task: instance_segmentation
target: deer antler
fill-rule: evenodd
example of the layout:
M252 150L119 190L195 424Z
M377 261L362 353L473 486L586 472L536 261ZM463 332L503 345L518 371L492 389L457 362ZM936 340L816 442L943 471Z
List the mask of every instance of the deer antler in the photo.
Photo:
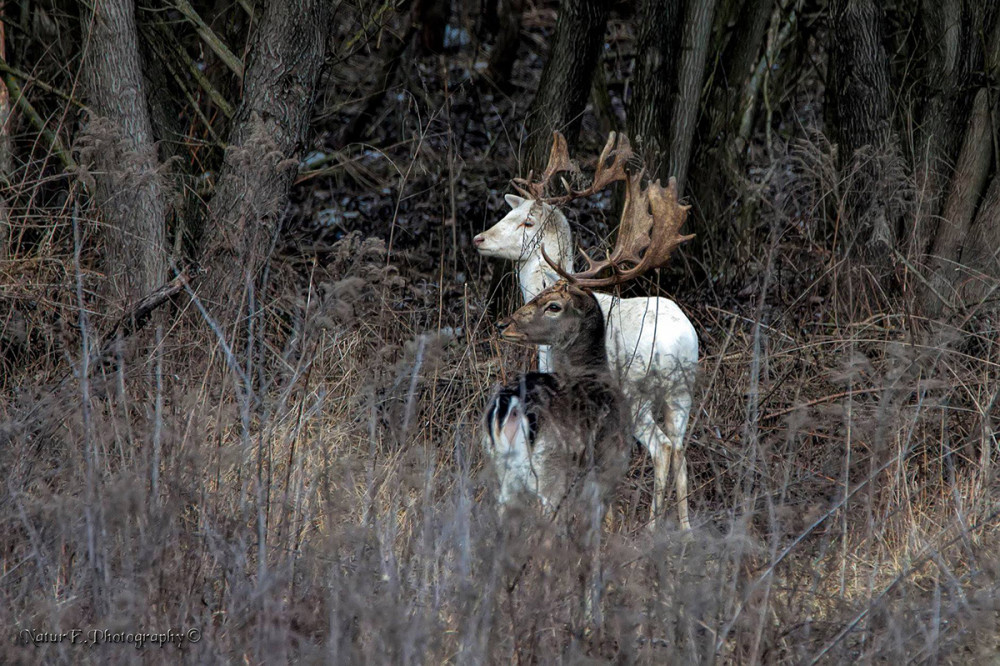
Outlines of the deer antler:
M548 163L539 181L532 181L532 172L526 179L518 178L513 179L512 184L523 196L552 205L561 205L578 198L589 196L605 188L613 182L626 179L627 164L634 156L630 143L626 135L610 132L606 143L599 157L593 180L590 186L583 190L575 191L563 180L563 186L567 193L557 196L545 197L545 190L549 182L555 174L565 171L580 171L570 158L566 138L559 132L554 130Z
M536 200L543 200L545 189L548 183L555 174L564 171L578 170L569 158L568 147L565 137L558 131L553 131L553 143L550 149L548 163L539 181L532 181L533 172L529 172L528 178L515 178L512 182L515 188L525 197ZM566 201L573 197L567 196ZM565 188L569 191L569 186Z
M589 196L605 188L612 183L621 180L626 180L628 176L628 162L635 156L626 134L618 134L612 130L609 135L605 145L599 157L592 184L584 190L575 193L577 197Z
M557 206L593 194L618 181L626 181L626 197L619 228L616 246L606 260L596 261L584 253L589 268L579 273L567 273L542 250L542 254L547 263L562 277L584 287L602 287L616 285L639 276L647 271L664 265L675 247L695 236L679 234L690 207L679 205L675 178L670 178L667 188L663 188L658 180L642 188L644 170L631 168L629 163L635 156L627 136L611 131L601 152L590 187L575 191L563 180L565 195L545 197L545 189L556 174L565 171L578 171L578 167L570 160L566 138L559 132L554 130L548 163L539 181L532 180L532 173L525 179L515 178L512 183L523 196ZM611 269L611 275L599 277L606 269Z
M606 260L596 261L585 254L589 267L580 273L568 273L550 259L542 247L543 258L562 277L580 286L591 288L613 286L635 278L648 271L666 264L674 248L695 235L680 235L679 231L686 219L690 206L678 204L676 179L670 178L667 188L663 188L658 180L649 184L645 190L641 187L642 172L626 175L626 197L615 248ZM612 275L597 277L610 267Z

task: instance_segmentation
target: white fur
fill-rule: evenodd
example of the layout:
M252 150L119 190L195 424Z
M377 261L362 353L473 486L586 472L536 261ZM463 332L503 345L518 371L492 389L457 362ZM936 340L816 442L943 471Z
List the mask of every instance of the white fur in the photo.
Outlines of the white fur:
M482 447L491 460L499 480L498 511L502 519L515 499L538 499L545 515L552 518L570 488L571 466L550 464L553 453L558 456L559 442L580 442L586 439L586 433L571 433L574 425L550 421L552 413L548 411L539 431L533 433L525 410L533 399L523 383L521 396L504 394L507 389L502 389L486 407ZM588 582L583 598L583 616L596 627L601 625L601 582L600 547L601 521L609 506L603 500L602 487L595 477L595 470L590 469L584 480L582 498L590 503L593 509L589 514L589 524L582 530L583 542L590 552Z
M682 528L689 529L687 501L687 475L683 441L692 402L692 386L698 358L698 338L693 326L673 300L655 297L620 299L608 294L595 293L607 323L606 340L609 365L620 377L622 390L632 410L634 434L649 450L655 469L653 515L658 516L671 464L675 467L679 519ZM506 201L513 209L491 228L476 237L475 245L482 256L501 258L515 262L525 303L559 279L541 256L541 248L565 270L572 271L573 236L565 216L553 206L506 194ZM539 371L551 371L550 353L547 347L539 346ZM659 409L665 409L667 432L660 428L654 417Z
M499 480L498 504L502 514L515 498L522 494L538 497L546 509L555 505L554 499L547 496L538 474L547 447L542 436L531 442L531 433L521 399L512 396L503 412L499 399L488 407L488 421L485 425L483 437L483 448L491 459Z

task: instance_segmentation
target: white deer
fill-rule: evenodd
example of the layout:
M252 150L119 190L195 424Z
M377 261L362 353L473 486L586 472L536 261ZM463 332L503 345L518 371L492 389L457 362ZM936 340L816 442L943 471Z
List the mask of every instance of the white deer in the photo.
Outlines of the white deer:
M654 465L653 518L660 514L671 465L675 475L679 522L683 529L689 529L687 472L684 451L684 438L692 402L692 387L698 359L698 340L694 327L674 301L659 297L618 298L610 294L593 292L606 320L606 347L609 365L619 376L623 393L631 409L635 437L647 447ZM473 242L480 255L514 261L524 301L529 302L557 279L556 270L564 274L572 273L572 233L566 217L549 201L566 200L591 193L615 180L626 180L624 162L632 156L626 138L622 135L620 147L612 153L615 142L613 132L598 162L593 186L584 192L577 192L567 197L542 199L541 193L545 183L554 173L571 168L563 139L557 133L550 162L541 184L530 184L533 199L508 194L505 198L512 210L494 226L474 238ZM551 371L551 351L545 346L539 348L539 369L544 372ZM657 422L656 415L664 409L666 432ZM606 160L614 155L614 164L608 169ZM591 269L603 267L591 260Z

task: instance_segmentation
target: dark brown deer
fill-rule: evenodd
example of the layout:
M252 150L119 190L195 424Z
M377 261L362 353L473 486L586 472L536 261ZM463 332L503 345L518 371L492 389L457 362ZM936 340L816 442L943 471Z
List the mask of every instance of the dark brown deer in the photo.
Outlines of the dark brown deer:
M522 491L538 497L547 510L554 513L578 483L598 482L597 490L602 502L623 470L627 450L624 435L628 430L624 401L608 367L604 351L604 317L594 296L588 291L563 279L497 325L504 340L551 345L554 373L527 373L500 390L486 412L485 448L495 461L501 484L500 501L502 508Z

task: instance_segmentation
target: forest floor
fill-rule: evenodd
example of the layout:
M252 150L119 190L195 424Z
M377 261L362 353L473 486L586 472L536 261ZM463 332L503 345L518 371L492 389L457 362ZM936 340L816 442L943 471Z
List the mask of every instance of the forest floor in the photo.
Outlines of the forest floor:
M89 268L72 264L73 230L64 223L52 257L62 268L23 285L25 339L50 351L41 357L7 346L0 425L5 487L0 510L0 618L41 631L198 631L198 639L139 651L106 644L84 652L67 641L34 645L4 641L2 663L162 662L517 663L615 659L622 663L847 663L905 658L915 662L984 663L1000 650L996 411L1000 357L995 329L982 322L937 324L914 317L903 304L853 291L862 281L805 222L824 213L826 150L807 121L820 115L810 97L775 147L754 146L761 164L746 180L762 204L755 252L736 271L715 277L682 249L659 283L695 323L701 346L695 403L687 436L693 531L678 530L672 499L655 529L647 525L652 472L640 446L602 546L604 631L586 632L578 573L582 554L529 514L503 526L495 515L494 478L479 449L481 409L496 386L533 366L533 353L497 340L487 302L494 265L476 255L470 239L507 213L503 197L519 168L521 122L540 74L540 45L553 17L543 12L525 17L526 40L509 94L485 84L469 36L457 32L455 54L408 60L362 137L343 149L340 134L359 111L379 54L356 54L350 68L333 68L318 102L313 149L303 162L249 341L232 344L200 321L194 304L86 368L92 343L81 332L75 283ZM601 243L613 227L610 194L567 211L584 247ZM621 113L627 38L623 35L604 58L614 107ZM610 120L587 111L577 155L596 155ZM700 233L697 210L686 231Z

